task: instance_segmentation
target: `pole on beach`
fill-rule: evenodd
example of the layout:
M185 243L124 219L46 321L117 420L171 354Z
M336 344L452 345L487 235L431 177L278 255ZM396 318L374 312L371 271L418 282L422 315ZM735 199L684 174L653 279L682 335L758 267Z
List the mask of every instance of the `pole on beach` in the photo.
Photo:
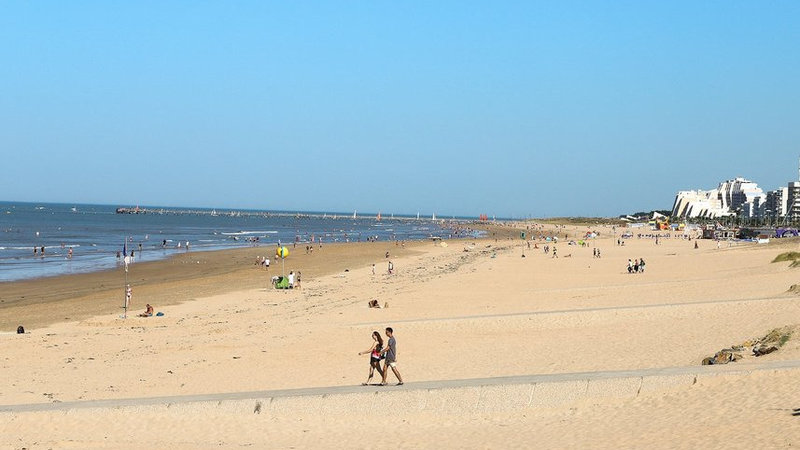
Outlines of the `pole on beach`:
M122 318L127 320L127 309L128 309L132 293L128 279L128 274L129 258L127 254L127 236L123 247L123 260L125 276L125 291L123 303L123 314Z

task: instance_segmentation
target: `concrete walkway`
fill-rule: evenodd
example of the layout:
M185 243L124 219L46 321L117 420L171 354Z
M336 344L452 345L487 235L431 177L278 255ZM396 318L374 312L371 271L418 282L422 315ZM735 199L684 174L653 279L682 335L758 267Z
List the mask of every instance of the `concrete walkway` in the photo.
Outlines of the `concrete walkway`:
M358 410L366 411L389 407L409 411L418 410L451 412L466 411L505 411L529 408L554 407L586 399L609 397L618 398L633 398L641 394L663 392L687 388L701 380L716 377L737 377L760 371L800 370L800 359L746 364L735 363L719 366L693 366L614 371L604 371L416 382L406 383L402 386L339 386L260 391L84 401L8 405L0 406L0 414L87 409L121 408L139 410L195 410L204 411L216 409L241 413L295 413L300 412L324 414Z

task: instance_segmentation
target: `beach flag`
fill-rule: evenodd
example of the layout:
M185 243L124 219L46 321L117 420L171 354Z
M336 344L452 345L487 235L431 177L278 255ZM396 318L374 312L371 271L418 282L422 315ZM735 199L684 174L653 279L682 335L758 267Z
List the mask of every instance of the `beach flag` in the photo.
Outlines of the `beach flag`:
M123 246L123 258L125 271L128 272L128 266L130 262L130 258L127 254L127 238Z

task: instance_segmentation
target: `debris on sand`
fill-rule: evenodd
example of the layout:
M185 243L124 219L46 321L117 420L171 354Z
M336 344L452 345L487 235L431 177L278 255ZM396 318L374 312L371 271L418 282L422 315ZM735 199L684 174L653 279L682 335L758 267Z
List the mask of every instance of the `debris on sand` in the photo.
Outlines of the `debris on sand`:
M760 338L748 340L739 345L734 345L729 348L723 349L718 352L713 356L704 358L701 365L712 365L725 364L743 359L743 353L749 351L751 352L753 356L758 357L772 353L780 349L791 337L796 328L792 326L786 326L781 328L777 328L772 330L764 336Z

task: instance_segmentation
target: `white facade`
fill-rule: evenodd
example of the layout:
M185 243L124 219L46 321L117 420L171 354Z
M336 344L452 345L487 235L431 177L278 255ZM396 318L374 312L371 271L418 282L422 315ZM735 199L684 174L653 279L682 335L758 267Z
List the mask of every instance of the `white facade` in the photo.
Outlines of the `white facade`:
M716 189L709 190L679 191L675 199L672 212L673 217L706 218L717 218L736 214L738 210L748 217L756 217L761 215L765 208L767 197L755 182L741 178L723 181ZM798 213L800 216L800 186L798 186Z
M701 190L683 191L678 192L675 199L672 211L672 217L687 217L691 218L700 217L721 217L727 215L727 210L722 208L722 204L719 198L719 192L715 189L706 191Z
M787 188L787 215L790 219L795 220L800 219L800 182L794 181L796 182L789 182Z

